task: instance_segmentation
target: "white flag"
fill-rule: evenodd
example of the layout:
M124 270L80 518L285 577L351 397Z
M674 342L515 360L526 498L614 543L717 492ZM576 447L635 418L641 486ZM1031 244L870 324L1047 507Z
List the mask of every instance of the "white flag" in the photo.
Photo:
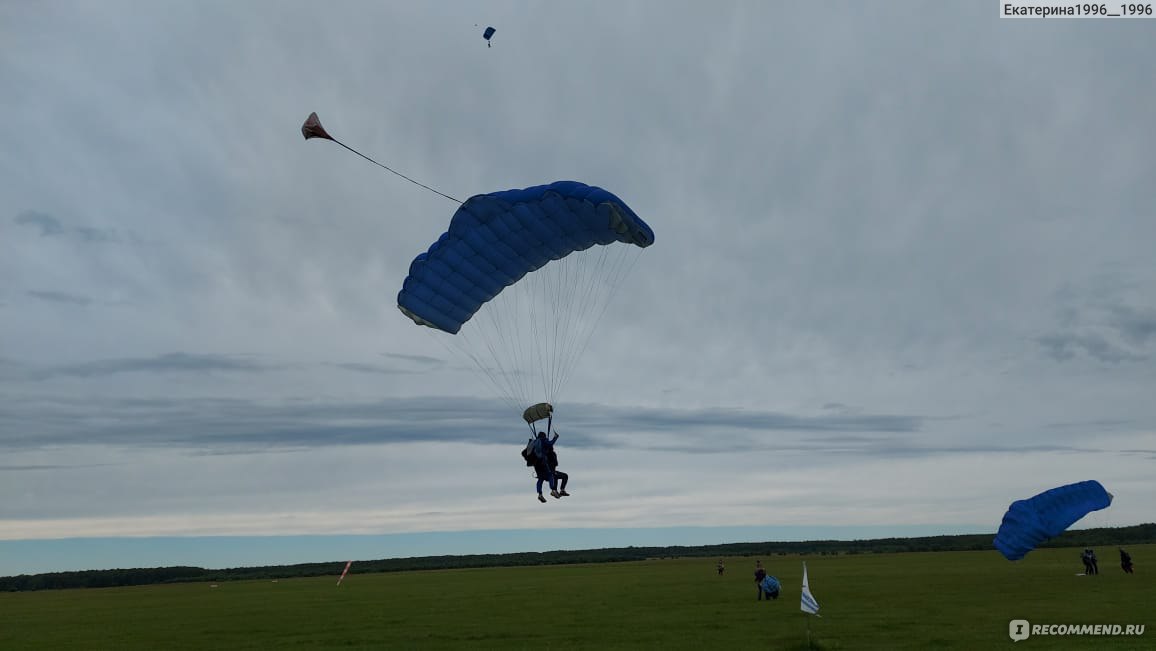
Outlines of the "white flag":
M803 575L801 599L801 611L819 616L818 612L819 606L816 600L810 591L808 583L806 563L804 561L803 566L804 571Z

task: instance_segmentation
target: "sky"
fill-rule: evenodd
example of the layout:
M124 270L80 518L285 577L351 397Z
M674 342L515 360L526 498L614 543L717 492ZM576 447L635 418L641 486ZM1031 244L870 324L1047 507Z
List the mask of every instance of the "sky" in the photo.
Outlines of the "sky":
M1062 484L1097 478L1116 497L1111 508L1089 515L1076 526L1122 526L1154 521L1156 462L1156 129L1156 41L1147 20L1000 19L996 3L538 2L49 2L0 1L0 111L7 123L0 155L0 574L165 565L233 566L506 551L994 532L1010 502ZM299 127L312 110L335 137L394 169L455 198L570 179L610 189L655 230L655 245L640 251L553 405L570 496L540 504L519 453L527 427L469 359L397 310L396 295L413 259L444 232L457 206L324 140L303 140Z

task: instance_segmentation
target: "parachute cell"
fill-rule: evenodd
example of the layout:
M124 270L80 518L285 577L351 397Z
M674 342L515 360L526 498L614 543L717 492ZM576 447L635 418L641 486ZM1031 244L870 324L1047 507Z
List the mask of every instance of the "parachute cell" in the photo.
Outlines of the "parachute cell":
M631 256L654 242L653 230L617 196L603 189L573 181L560 181L550 184L473 196L462 204L452 217L446 232L414 259L397 298L398 308L414 322L456 336L439 338L472 360L520 412L530 403L551 402L572 366L576 362L615 290L636 258Z
M1112 497L1097 480L1088 480L1051 489L1027 499L1013 502L1005 515L992 545L1009 560L1019 560L1041 543L1060 534L1087 514L1108 507L1112 501Z
M491 38L496 30L492 26L488 26L484 31L483 36L487 42L487 46L489 47Z

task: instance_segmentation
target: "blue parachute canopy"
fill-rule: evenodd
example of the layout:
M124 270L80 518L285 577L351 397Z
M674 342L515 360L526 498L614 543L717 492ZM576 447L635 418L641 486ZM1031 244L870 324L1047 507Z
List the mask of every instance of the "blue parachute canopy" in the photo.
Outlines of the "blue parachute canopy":
M399 309L416 323L456 334L484 304L529 273L578 251L619 242L646 248L654 242L654 232L616 195L600 188L572 181L560 181L546 185L474 196L464 202L451 219L448 230L423 253L415 257L397 298Z
M779 581L775 576L768 575L761 581L761 587L764 593L775 598L777 598L780 593L781 586Z
M1106 508L1111 504L1112 497L1097 480L1089 480L1047 490L1029 499L1015 501L1005 514L993 544L1008 560L1019 560L1042 542L1058 535L1090 512Z
M490 41L491 37L492 37L496 30L492 26L488 26L484 31L483 36L486 41Z

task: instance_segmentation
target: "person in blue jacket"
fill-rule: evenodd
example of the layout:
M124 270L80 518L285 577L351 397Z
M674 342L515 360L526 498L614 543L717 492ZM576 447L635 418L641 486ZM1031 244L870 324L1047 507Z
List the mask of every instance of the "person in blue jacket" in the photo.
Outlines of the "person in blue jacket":
M550 453L553 449L553 444L557 437L556 433L553 441L548 439L545 432L539 431L535 440L533 448L534 456L534 467L537 480L536 488L539 501L543 503L547 501L543 495L543 484L548 482L551 496L557 499L562 496L557 489L557 481L554 473L549 464Z

